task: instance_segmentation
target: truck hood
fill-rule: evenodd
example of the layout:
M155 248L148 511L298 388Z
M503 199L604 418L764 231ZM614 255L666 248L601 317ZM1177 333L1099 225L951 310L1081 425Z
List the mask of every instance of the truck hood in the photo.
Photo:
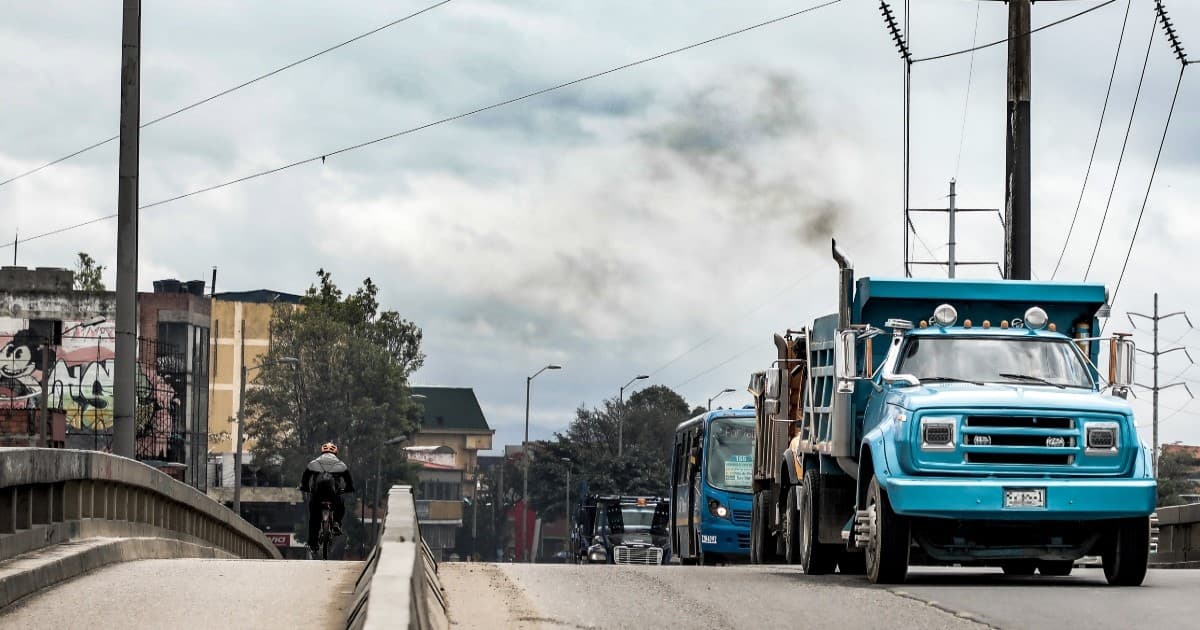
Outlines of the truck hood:
M942 408L1003 408L1007 409L1026 408L1049 410L1101 412L1132 416L1132 409L1125 400L1109 394L1089 390L1018 384L991 384L977 385L962 383L940 383L913 387L898 387L892 390L889 401L911 412Z

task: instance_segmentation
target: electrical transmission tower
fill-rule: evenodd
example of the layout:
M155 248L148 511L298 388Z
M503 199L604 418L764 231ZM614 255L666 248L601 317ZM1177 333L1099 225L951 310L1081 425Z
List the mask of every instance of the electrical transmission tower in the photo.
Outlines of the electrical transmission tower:
M1191 329L1193 325L1185 311L1180 311L1159 315L1159 297L1157 291L1154 295L1154 309L1152 315L1131 312L1127 314L1132 327L1137 328L1133 318L1138 317L1151 321L1153 325L1153 351L1147 351L1139 348L1138 351L1149 355L1153 358L1153 386L1137 385L1152 392L1152 437L1153 441L1152 462L1156 478L1158 473L1159 449L1159 392L1172 387L1181 386L1194 398L1192 393L1186 383L1182 381L1177 381L1163 385L1159 384L1159 356L1181 350L1193 365L1194 361L1184 346L1176 346L1163 350L1159 349L1159 341L1160 321L1181 315Z
M956 221L958 212L976 213L981 212L998 214L1003 224L1003 219L998 209L971 208L961 208L957 207L956 181L951 178L949 186L949 208L909 208L908 213L948 213L948 255L946 261L917 261L906 259L906 270L912 265L943 265L947 267L948 278L956 278L956 266L996 266L1003 278L1003 271L998 262L964 261L958 260L956 251L957 241L957 232ZM915 230L910 223L909 228Z

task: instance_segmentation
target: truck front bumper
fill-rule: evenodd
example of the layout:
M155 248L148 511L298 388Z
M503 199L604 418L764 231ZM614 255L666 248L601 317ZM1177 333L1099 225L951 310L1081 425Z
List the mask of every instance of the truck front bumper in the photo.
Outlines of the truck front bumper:
M1156 500L1156 480L1144 478L1054 478L982 478L896 477L887 478L885 488L894 512L905 516L975 520L989 519L1014 521L1063 520L1093 520L1148 516L1154 511ZM1045 489L1045 507L1005 507L1005 489Z

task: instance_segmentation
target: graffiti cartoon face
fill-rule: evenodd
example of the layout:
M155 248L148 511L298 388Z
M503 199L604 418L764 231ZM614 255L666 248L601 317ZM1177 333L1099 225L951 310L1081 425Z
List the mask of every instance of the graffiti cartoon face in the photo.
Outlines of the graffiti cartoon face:
M33 350L28 346L19 344L14 340L5 345L0 352L0 377L18 380L24 380L32 375L36 368L33 358Z

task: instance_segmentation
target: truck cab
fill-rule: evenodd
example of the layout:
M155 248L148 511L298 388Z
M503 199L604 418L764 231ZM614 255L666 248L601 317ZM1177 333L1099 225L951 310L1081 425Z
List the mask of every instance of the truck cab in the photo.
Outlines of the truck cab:
M1120 334L1104 340L1091 337L1107 297L1102 285L1017 281L847 279L848 261L841 255L843 288L838 311L782 338L788 360L751 383L766 417L790 427L786 449L779 455L780 471L762 485L759 536L781 540L778 546L814 572L864 570L873 582L903 582L910 563L992 565L1014 575L1066 575L1081 556L1100 555L1109 584L1139 585L1145 576L1156 487L1148 452L1138 439L1133 413L1125 398L1132 379L1133 342ZM1097 367L1101 342L1110 346L1107 373Z
M575 530L572 535L579 561L584 563L650 565L660 565L670 561L670 548L668 542L668 501L664 498L640 496L592 495L584 498L577 513Z

